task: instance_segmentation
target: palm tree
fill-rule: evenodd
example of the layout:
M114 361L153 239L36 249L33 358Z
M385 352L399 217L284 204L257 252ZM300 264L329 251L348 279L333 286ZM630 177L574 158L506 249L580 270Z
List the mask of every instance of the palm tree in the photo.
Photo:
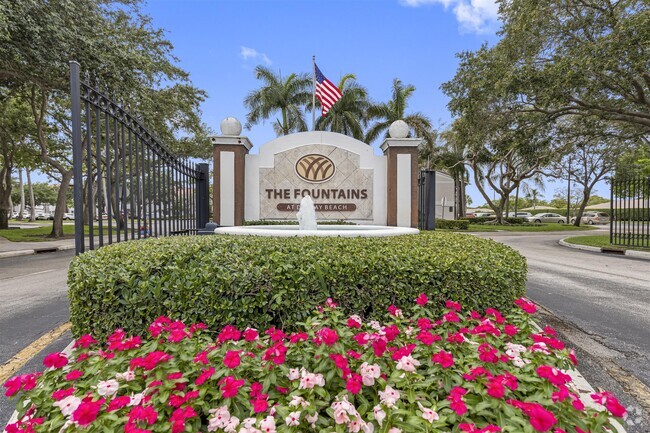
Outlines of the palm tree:
M363 140L364 136L364 129L367 125L367 120L366 116L371 103L368 100L367 90L356 82L356 76L353 74L347 74L341 78L338 86L342 93L341 97L332 107L329 111L326 116L321 116L316 123L315 130L327 130L351 136L359 140Z
M411 128L411 136L423 137L427 142L435 143L435 137L432 133L432 126L430 120L424 115L420 113L414 113L406 115L407 102L415 90L413 85L405 85L397 78L393 80L392 97L387 103L381 103L369 106L368 115L368 120L375 120L375 122L366 133L366 142L370 143L382 135L387 133L390 126L393 122L400 119L406 122Z
M255 68L256 78L263 82L262 87L249 93L244 100L244 105L249 111L246 125L247 130L253 125L270 118L280 111L280 117L273 122L274 130L278 136L296 132L307 131L307 125L303 108L311 102L312 95L311 91L312 81L306 74L290 74L284 81L280 74L276 74L269 69L260 65Z

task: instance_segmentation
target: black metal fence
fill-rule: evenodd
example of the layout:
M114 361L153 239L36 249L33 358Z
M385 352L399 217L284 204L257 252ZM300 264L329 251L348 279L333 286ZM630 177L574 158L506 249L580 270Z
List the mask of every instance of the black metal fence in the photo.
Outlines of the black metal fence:
M436 192L435 180L436 172L433 170L421 170L418 179L418 228L421 230L435 230L435 215L436 205L435 198Z
M208 164L193 164L174 155L143 125L140 119L90 83L88 79L80 80L80 64L71 61L71 86L74 190L75 244L77 254L111 243L143 238L194 233L208 222ZM84 240L84 228L88 233Z
M629 177L619 176L611 179L611 204L610 213L612 221L610 227L610 244L617 245L635 247L650 248L650 177Z

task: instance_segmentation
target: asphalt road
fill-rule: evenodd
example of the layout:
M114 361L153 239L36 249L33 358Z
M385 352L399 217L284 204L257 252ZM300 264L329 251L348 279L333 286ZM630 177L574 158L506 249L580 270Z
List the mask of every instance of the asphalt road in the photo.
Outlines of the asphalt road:
M0 259L0 364L4 363L21 350L46 333L69 319L69 306L66 283L68 266L74 254L73 250L35 255Z

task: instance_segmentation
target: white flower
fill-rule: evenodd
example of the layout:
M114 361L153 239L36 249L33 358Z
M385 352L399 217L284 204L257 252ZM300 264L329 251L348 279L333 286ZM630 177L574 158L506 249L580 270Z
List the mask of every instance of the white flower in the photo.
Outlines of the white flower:
M362 428L364 432L365 433L373 433L374 431L374 424L370 422L363 424Z
M348 431L352 433L357 433L361 430L362 426L362 422L358 420L354 420L350 422L349 422L347 426L348 427Z
M389 408L392 408L400 397L399 391L395 390L391 387L387 385L384 391L379 391L380 401L384 404Z
M123 373L117 373L116 375L116 379L121 380L128 382L134 380L135 378L135 373L131 370L130 369Z
M379 331L380 330L383 328L378 321L370 321L369 324L370 327L374 329Z
M419 406L422 412L422 417L426 420L432 423L437 420L439 419L439 415L434 411L432 409L426 408L419 402L418 401L418 406Z
M285 422L287 426L298 426L300 423L300 416L301 412L299 411L295 411L297 412L292 412L285 418Z
M390 429L389 428L388 433L400 433L402 432L401 429L394 427Z
M100 381L97 386L97 391L99 395L104 396L114 396L117 392L119 387L119 383L115 379L111 379L106 381Z
M65 398L54 403L53 405L59 407L61 411L64 416L69 417L77 409L81 402L81 399L72 395Z
M350 421L347 411L346 411L342 409L338 409L334 411L334 419L337 424L342 424L346 423Z
M319 417L318 413L317 412L313 415L306 415L305 418L312 428L315 428L315 424L317 421Z
M381 372L378 364L369 365L366 361L360 367L360 373L362 377L362 381L365 386L373 386L375 383L375 379L380 377Z
M306 400L299 396L293 396L291 401L288 405L292 407L302 406L300 407L305 408L310 405L309 404Z
M234 416L232 416L229 420L226 426L224 427L224 431L227 433L234 433L236 430L236 428L239 424L240 423L238 418Z
M420 365L420 362L414 359L411 355L406 355L408 356L403 356L398 362L396 368L399 370L403 370L407 372L413 372L417 369L415 368Z
M315 387L313 386L324 386L325 382L324 378L322 374L318 374L310 373L307 370L303 369L301 371L301 376L300 380L299 389L310 389Z
M140 405L144 397L144 393L140 393L136 394L131 394L130 399L131 397L131 399L127 406L135 406Z
M414 329L412 326L408 326L410 327L407 327L405 331L405 335L409 336L413 333Z
M226 406L222 406L216 409L210 409L209 412L213 416L209 419L208 430L209 432L215 431L220 428L225 428L230 420L231 416Z
M297 379L300 378L300 372L297 368L293 368L289 370L288 378L292 381Z
M273 417L274 416L267 416L265 419L260 422L260 425L262 432L267 433L274 433L276 432L276 428L275 421Z
M384 420L386 416L386 412L382 410L381 406L377 405L373 408L373 410L374 416L380 427L382 426L383 420Z

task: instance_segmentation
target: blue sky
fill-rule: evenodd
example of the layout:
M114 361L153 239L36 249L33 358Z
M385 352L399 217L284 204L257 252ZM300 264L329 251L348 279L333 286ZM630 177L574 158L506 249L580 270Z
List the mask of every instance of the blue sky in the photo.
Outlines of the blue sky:
M448 99L440 90L440 85L453 77L457 66L456 52L476 49L484 43L494 44L497 39L497 7L493 0L329 0L242 0L236 1L180 0L150 0L144 9L153 19L153 25L166 30L182 67L189 72L194 83L208 92L209 97L202 107L204 121L218 132L222 118L233 116L245 123L246 110L242 104L246 94L260 85L252 73L256 65L262 64L282 73L303 72L311 73L313 54L323 73L335 84L345 73L354 73L359 83L366 86L373 101L389 100L392 80L398 78L417 89L410 102L409 111L424 113L438 129L450 124L451 116L446 107ZM255 146L251 152L256 153L259 146L275 137L271 121L243 130ZM469 192L475 202L481 203L485 201L473 186Z

